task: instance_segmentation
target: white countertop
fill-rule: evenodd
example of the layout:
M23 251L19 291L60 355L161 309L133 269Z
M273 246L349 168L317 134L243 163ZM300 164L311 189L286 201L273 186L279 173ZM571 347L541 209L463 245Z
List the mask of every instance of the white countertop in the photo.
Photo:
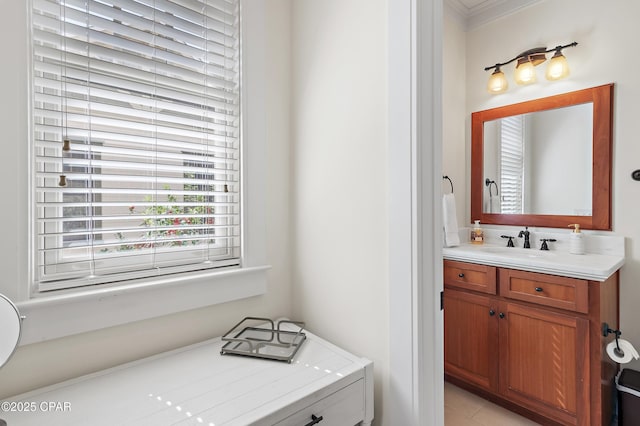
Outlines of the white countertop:
M514 268L529 271L596 281L604 281L617 271L624 263L625 257L621 255L588 253L583 255L575 255L564 252L554 251L542 251L534 248L526 249L519 247L508 248L503 246L486 244L479 245L464 243L457 247L443 248L443 258L450 260L463 261L501 267Z

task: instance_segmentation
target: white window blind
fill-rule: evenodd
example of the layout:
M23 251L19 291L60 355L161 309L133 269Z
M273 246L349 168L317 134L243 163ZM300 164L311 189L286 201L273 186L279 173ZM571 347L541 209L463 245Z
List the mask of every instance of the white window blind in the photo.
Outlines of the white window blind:
M33 129L34 265L38 291L44 291L234 265L240 263L240 201L239 8L237 0L33 0L32 19L33 48L32 123Z
M501 213L512 213L519 214L523 213L523 189L524 167L524 116L513 116L501 119L500 134L501 132L500 177Z

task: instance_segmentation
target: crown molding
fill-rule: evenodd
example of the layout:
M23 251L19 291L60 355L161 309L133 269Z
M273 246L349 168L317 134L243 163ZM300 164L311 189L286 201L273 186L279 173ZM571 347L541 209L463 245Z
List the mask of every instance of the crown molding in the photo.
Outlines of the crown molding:
M544 1L545 0L445 0L445 8L452 17L462 24L465 31L469 31L479 27L487 23L508 15L512 14L522 9Z

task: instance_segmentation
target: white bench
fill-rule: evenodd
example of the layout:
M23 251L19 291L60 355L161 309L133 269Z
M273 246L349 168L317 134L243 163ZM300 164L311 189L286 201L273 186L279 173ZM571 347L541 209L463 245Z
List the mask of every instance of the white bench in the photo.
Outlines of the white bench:
M110 426L215 425L321 425L370 425L373 418L373 364L369 360L357 357L306 331L307 338L291 363L220 354L223 342L218 338L112 368L16 396L4 401L0 416L10 426L73 426Z

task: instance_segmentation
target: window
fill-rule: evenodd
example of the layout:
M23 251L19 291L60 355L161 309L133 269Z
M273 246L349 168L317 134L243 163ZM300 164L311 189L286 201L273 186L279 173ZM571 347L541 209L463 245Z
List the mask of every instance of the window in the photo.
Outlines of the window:
M523 213L523 187L524 171L525 115L507 117L500 120L501 145L500 150L500 175L501 213L512 213L519 214Z
M119 0L91 1L33 0L32 21L33 40L32 91L34 230L34 276L38 292L132 279L240 265L240 77L239 8L237 0L170 1L166 0Z
M88 229L89 225L87 218L92 216L89 206L99 205L100 198L100 193L93 193L88 191L90 181L85 179L75 179L66 183L66 187L71 188L63 193L63 210L62 214L65 220L62 224L63 228L63 247L71 247L80 241L86 244L89 240L89 236L84 230ZM71 164L65 164L63 167L63 175L75 174L79 176L88 176L92 174L99 173L99 170L91 170L82 165L78 166ZM80 159L86 159L85 153L69 153L70 158Z

